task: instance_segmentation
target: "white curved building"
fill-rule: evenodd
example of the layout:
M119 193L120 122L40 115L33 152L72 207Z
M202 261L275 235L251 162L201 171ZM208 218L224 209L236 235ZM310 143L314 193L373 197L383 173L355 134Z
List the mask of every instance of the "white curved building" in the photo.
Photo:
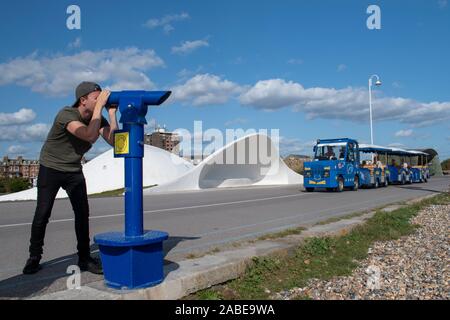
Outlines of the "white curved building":
M296 184L303 184L303 176L291 170L280 157L279 151L268 136L260 134L253 134L241 138L227 145L209 156L188 172L173 181L159 185L156 187L144 190L144 194L149 194L157 192L165 192L195 190L230 187L249 186L275 185Z
M289 168L280 157L278 150L268 136L260 134L254 134L240 138L213 153L195 167L189 162L176 155L156 147L145 145L143 164L143 186L159 185L152 188L144 189L144 194L150 194L156 192L164 192L198 190L214 188L272 185L303 184L303 176L296 173ZM124 188L124 158L114 158L112 148L92 160L82 168L86 179L87 191L89 195ZM0 201L37 200L37 187L21 192L0 196ZM61 189L56 198L67 198L66 192Z
M84 165L83 172L85 176L88 195L124 188L124 158L114 158L112 147L111 149L98 156ZM184 174L194 167L192 164L176 155L156 147L145 145L144 151L143 168L143 186L149 186L163 184L173 180ZM37 200L37 188L31 189L6 195L0 197L0 201ZM64 190L60 189L56 198L64 198L68 197Z

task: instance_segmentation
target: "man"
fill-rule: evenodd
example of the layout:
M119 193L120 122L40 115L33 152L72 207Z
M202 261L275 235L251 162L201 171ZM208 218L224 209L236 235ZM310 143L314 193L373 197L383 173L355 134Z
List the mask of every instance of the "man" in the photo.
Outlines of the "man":
M332 160L333 157L335 157L335 153L334 152L333 147L329 146L327 146L327 153L325 155L328 159Z
M394 160L393 158L391 161L391 166L396 167L397 167L396 162L395 158Z
M374 158L374 162L377 168L383 168L383 164L382 163L380 160L378 155L375 155Z
M345 154L345 146L341 146L339 152L339 160L344 160Z
M67 192L75 215L75 228L78 245L78 265L82 271L88 271L98 274L103 273L100 261L91 257L90 252L89 223L89 209L85 179L82 171L81 160L84 155L92 146L100 135L111 145L113 145L113 132L118 128L116 118L117 106L108 109L110 124L102 115L102 111L108 99L110 92L102 90L98 84L90 82L82 82L76 89L76 102L70 107L66 107L59 111L40 153L40 166L37 185L38 192L36 209L32 225L29 251L30 255L23 270L23 274L33 274L41 270L40 262L43 249L45 233L56 195L61 187Z

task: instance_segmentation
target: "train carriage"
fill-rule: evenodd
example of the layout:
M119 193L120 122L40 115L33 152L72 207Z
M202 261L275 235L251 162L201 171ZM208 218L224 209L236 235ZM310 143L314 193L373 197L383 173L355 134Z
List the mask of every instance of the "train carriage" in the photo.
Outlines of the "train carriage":
M388 160L387 155L391 149L384 147L376 145L366 144L360 144L359 149L360 153L362 153L360 157L361 161L360 168L362 173L365 177L365 185L367 185L375 188L382 187L387 187L389 183L389 179L390 173L387 163ZM369 155L371 159L364 159L364 155Z
M412 182L415 183L420 183L427 182L430 176L429 169L427 164L427 160L428 154L420 151L412 150L408 150L410 154L410 160L412 176Z
M410 155L409 151L404 149L391 147L387 154L387 160L389 171L389 182L393 184L409 184L413 182L412 175L408 161Z

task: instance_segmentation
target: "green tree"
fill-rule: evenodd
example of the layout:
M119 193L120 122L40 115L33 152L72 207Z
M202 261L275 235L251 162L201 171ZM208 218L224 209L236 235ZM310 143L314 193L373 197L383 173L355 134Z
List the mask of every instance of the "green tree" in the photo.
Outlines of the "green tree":
M17 192L28 189L30 186L29 182L25 179L21 178L12 178L10 184L10 189L12 193Z
M5 179L0 179L0 194L8 192L7 191L5 181Z
M24 190L29 189L31 185L28 181L27 179L21 178L5 178L0 180L0 193L11 193L18 192Z
M444 160L441 164L442 170L449 171L450 169L450 159L446 159L448 160Z

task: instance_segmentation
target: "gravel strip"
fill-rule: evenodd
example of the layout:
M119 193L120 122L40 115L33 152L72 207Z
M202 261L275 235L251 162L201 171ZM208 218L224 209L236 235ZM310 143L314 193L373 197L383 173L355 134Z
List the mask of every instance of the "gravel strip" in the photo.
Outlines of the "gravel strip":
M352 299L386 299L429 300L433 299L446 300L450 299L448 263L449 259L450 237L449 238L450 205L432 205L422 210L410 223L421 225L413 234L394 241L376 242L369 250L369 255L350 276L342 277L336 277L328 281L312 279L306 288L296 288L274 294L271 298L285 300L306 296L316 300L325 299L329 300Z

